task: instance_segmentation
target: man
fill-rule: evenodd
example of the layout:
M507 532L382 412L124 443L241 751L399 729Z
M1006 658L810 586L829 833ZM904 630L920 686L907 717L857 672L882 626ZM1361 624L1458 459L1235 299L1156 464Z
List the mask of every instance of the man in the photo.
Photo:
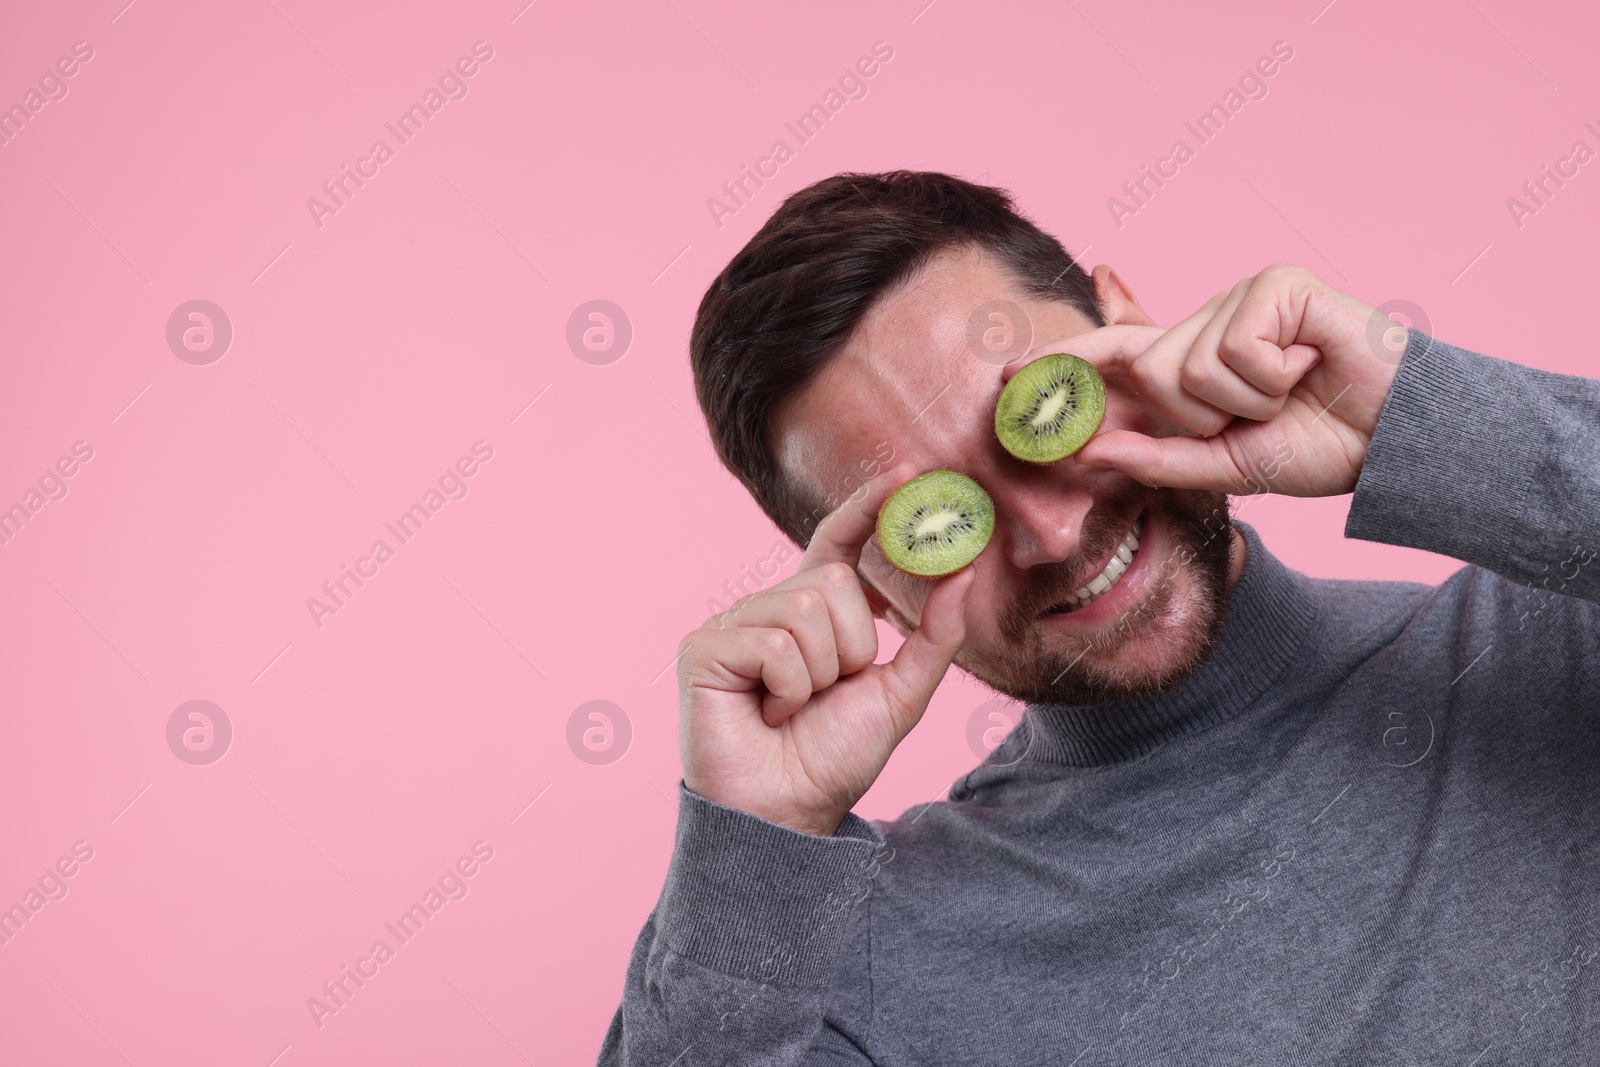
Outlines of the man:
M794 577L743 599L683 639L679 664L683 769L676 846L660 901L638 938L603 1064L1469 1064L1600 1063L1600 383L1500 362L1408 330L1301 269L1277 264L1219 294L1170 330L1158 328L1109 266L1085 275L1059 244L1015 212L1006 194L935 173L836 176L793 195L708 288L690 342L697 392L720 457L805 553ZM871 824L850 812L920 716L951 662L1028 707L1007 740L939 802ZM1228 508L1228 494L1353 495L1346 536L1443 552L1469 564L1441 585L1311 579L1285 568ZM936 467L968 474L994 499L996 532L972 565L936 581L895 572L873 540L876 510L899 483ZM1074 458L1040 467L1011 458L993 436L992 409L1003 383L1029 360L1061 350L1089 359L1108 382L1105 424ZM1037 343L1011 361L978 343L997 308ZM1138 549L1100 597L1068 611L1124 543ZM876 664L875 616L906 637L893 659ZM830 511L825 495L869 472L867 487Z

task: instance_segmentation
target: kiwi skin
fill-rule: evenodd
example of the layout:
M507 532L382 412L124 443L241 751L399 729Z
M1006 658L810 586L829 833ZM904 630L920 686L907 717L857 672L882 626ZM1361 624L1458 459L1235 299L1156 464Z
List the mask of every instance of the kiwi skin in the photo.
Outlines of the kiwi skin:
M912 478L893 493L880 508L877 527L879 547L886 559L899 571L917 577L936 578L959 571L977 558L992 536L995 518L993 501L975 481L957 472L935 469ZM962 512L964 527L955 539L939 543L937 537L924 536L920 550L906 542L920 511L929 508Z
M1055 353L1035 360L1021 368L1007 383L995 405L995 434L1009 453L1027 462L1039 464L1053 463L1074 454L1093 437L1103 421L1105 409L1104 381L1092 365L1080 357L1065 353ZM1079 412L1063 425L1064 432L1045 437L1032 437L1015 424L1036 401L1034 395L1041 386L1057 376L1071 376L1081 388L1076 391L1075 404Z

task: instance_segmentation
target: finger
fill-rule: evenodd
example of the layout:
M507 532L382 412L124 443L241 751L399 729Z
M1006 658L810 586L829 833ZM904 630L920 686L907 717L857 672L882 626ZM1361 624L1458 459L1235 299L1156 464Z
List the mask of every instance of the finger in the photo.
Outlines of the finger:
M1227 414L1257 421L1266 421L1277 415L1287 401L1287 395L1269 395L1256 388L1224 363L1214 351L1192 350L1179 372L1180 384L1189 395Z
M1261 391L1274 395L1286 394L1322 356L1315 339L1306 337L1295 343L1308 319L1308 307L1325 285L1309 271L1279 263L1258 273L1232 312L1216 347L1223 362Z
M1190 346L1191 351L1215 352L1236 310L1244 300L1255 278L1247 277L1236 283L1224 296L1220 304L1206 318Z
M1156 343L1188 345L1193 337L1231 292L1225 289L1213 297L1194 314L1170 329L1134 324L1114 324L1034 346L1025 359L1007 365L1003 371L1003 380L1008 380L1027 362L1058 351L1075 354L1092 363L1103 376L1127 377L1134 363Z
M1261 407L1247 396L1248 387L1221 363L1217 348L1235 311L1248 292L1253 279L1245 277L1235 284L1205 321L1189 345L1178 370L1177 381L1185 394L1228 416L1236 414L1224 401L1231 398L1254 410ZM1198 425L1191 428L1205 436L1219 431L1225 422L1213 428Z
M723 630L704 627L688 636L678 666L679 683L688 688L702 688L725 692L747 692L763 684L775 683L779 691L795 696L809 693L809 674L792 635L785 629L774 627L740 627Z
M698 633L695 642L680 671L687 685L732 692L747 692L763 685L766 690L761 706L762 719L770 726L778 725L807 703L812 694L809 673L793 636L785 629L742 627L729 630L705 630Z
M1216 294L1199 309L1163 333L1129 368L1129 380L1140 394L1165 416L1181 428L1208 435L1218 432L1232 419L1229 414L1188 394L1181 385L1179 374L1201 332L1221 310L1233 290L1225 290Z
M780 627L766 630L752 630L754 634L763 635L761 647L761 681L767 691L761 703L761 717L768 726L777 727L799 710L809 701L815 691L811 685L808 668L792 634Z
M1232 413L1263 422L1277 414L1283 404L1271 401L1273 397L1284 398L1321 352L1302 344L1291 356L1278 346L1292 344L1300 314L1282 306L1291 297L1298 274L1267 270L1238 282L1216 314L1196 338L1184 368L1183 385L1192 395Z
M740 601L734 608L713 620L718 629L741 628L777 628L788 632L794 639L808 672L812 691L824 689L838 681L840 664L827 597L817 588L780 586L758 592Z
M808 583L826 598L839 666L839 675L850 675L872 664L878 655L878 633L874 621L874 613L861 577L845 563L827 564L797 576L792 581Z
M1221 437L1177 437L1154 438L1133 431L1117 430L1100 435L1090 441L1077 455L1078 462L1114 469L1148 486L1200 490L1236 494L1260 491L1260 487L1251 484L1239 468Z
M1286 396L1312 368L1321 362L1321 349L1315 345L1291 343L1280 349L1277 340L1247 333L1249 326L1241 325L1238 334L1226 334L1218 351L1221 361L1252 386L1268 395Z
M740 599L728 611L712 616L706 624L722 630L737 625L759 624L747 612L763 594L795 589L812 589L821 593L826 599L841 674L847 675L861 669L876 659L878 649L877 630L873 622L874 616L881 617L885 609L892 610L878 592L870 588L855 570L845 563L834 561L795 574L778 585Z
M1170 343L1164 341L1153 346L1136 362L1131 371L1131 380L1140 394L1163 415L1183 429L1206 436L1214 435L1227 426L1232 417L1229 413L1193 395L1184 387L1182 376L1184 368L1190 357L1188 344L1182 335L1175 335Z
M1227 296L1226 290L1215 296L1197 312L1171 329L1133 324L1113 324L1034 346L1025 358L1006 365L1002 371L1002 381L1008 381L1026 364L1049 354L1065 352L1079 356L1092 364L1102 376L1129 380L1134 366L1154 345L1161 344L1186 348L1203 324Z
M903 737L921 716L965 638L965 607L976 573L969 567L939 580L926 598L918 627L908 635L893 659L884 665L884 679L891 710L895 715L899 736Z
M879 511L890 494L916 474L915 467L909 463L901 463L868 481L859 496L848 499L819 523L797 569L798 573L833 563L844 563L853 570L859 565L862 547L875 531Z
M1007 382L1024 366L1035 360L1054 353L1067 353L1076 355L1091 363L1103 377L1126 377L1128 368L1146 349L1166 332L1158 327L1127 324L1115 324L1034 346L1025 357L1011 362L1002 369L1002 382Z

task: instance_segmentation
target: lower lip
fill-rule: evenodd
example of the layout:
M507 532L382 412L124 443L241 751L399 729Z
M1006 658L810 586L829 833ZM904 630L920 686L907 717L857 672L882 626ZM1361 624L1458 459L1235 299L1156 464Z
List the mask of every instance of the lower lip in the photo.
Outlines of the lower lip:
M1072 626L1076 625L1093 626L1109 620L1121 614L1137 600L1144 583L1148 559L1155 554L1156 528L1152 515L1147 512L1142 523L1139 549L1134 555L1134 559L1115 586L1086 606L1071 612L1040 614L1041 621L1053 625Z

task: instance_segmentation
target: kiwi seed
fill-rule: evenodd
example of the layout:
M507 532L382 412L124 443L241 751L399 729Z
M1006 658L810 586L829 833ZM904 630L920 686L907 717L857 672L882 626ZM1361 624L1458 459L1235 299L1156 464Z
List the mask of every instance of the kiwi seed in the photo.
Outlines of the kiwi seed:
M1015 457L1034 463L1051 463L1075 453L1092 437L1101 424L1105 409L1104 381L1090 363L1074 355L1059 353L1033 360L1018 371L1001 392L994 414L995 431L1002 445Z
M904 573L924 577L937 577L956 572L974 560L988 543L994 529L995 513L991 499L975 481L957 472L937 469L914 477L893 493L880 509L877 528L878 543L889 562Z

